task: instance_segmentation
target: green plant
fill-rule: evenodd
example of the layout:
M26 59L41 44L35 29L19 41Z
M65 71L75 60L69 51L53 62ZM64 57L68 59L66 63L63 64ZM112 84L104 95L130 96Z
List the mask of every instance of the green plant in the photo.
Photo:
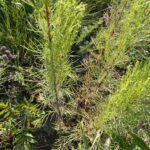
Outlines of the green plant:
M2 147L6 146L6 147L18 149L24 149L26 148L31 149L31 145L35 143L36 143L36 141L32 134L32 130L34 129L35 130L36 128L41 126L42 122L42 113L38 109L36 105L33 105L31 100L28 100L28 102L25 98L24 101L20 103L16 102L6 101L8 102L1 102L0 105L1 112L0 113L0 119L2 123L1 124L0 129L1 143Z
M148 137L150 120L149 115L150 106L149 104L150 94L150 77L149 26L150 22L149 13L150 2L145 0L86 0L8 0L0 0L0 101L0 149L32 149L50 147L53 149L103 150L116 149L142 149L149 150L150 141ZM95 136L96 129L98 131Z
M150 150L149 146L144 142L142 138L139 137L139 136L132 132L128 133L131 135L136 145L142 149L143 150Z
M98 128L102 128L107 133L111 136L112 136L113 140L118 142L120 146L126 148L131 145L129 144L125 145L125 140L122 141L123 137L126 139L126 138L128 134L128 129L132 130L137 132L139 124L146 121L149 124L148 114L149 106L150 77L149 75L150 65L150 61L148 61L143 64L136 63L136 64L133 69L129 66L127 73L122 77L121 82L117 90L102 106L98 105L98 109L102 108L101 109L100 115L97 116L95 120Z
M104 113L100 118L100 122L99 122L102 126L106 124L109 119L112 119L119 115L119 116L123 113L124 113L129 110L133 108L130 108L135 104L133 103L138 103L138 102L143 100L143 103L147 101L147 97L149 97L149 87L150 89L149 82L150 84L149 75L150 61L148 61L142 66L137 63L132 71L131 67L129 67L127 73L122 77L120 85L118 88L118 89L106 103L106 105Z
M115 68L118 65L123 71L123 67L127 65L126 64L131 62L131 53L139 50L138 49L137 46L141 44L141 41L144 41L148 44L149 33L148 26L150 20L148 15L149 9L149 2L146 2L146 5L143 5L143 2L139 0L140 1L132 1L132 3L128 1L124 1L116 2L116 4L113 3L111 12L106 10L103 17L104 22L104 26L99 32L93 42L96 48L96 52L90 53L91 58L90 56L85 63L87 71L81 87L81 93L77 93L81 94L80 99L84 104L84 100L92 102L97 100L101 103L96 107L99 109L97 113L101 113L102 110L102 115L94 120L98 121L98 128L104 127L106 131L115 132L121 132L120 136L124 134L122 134L121 130L126 127L136 128L136 124L142 120L140 119L148 120L148 109L144 103L148 103L148 100L143 101L139 102L133 102L136 98L131 97L129 98L131 90L133 92L132 94L136 97L142 96L142 94L149 94L144 91L138 91L142 87L146 90L144 83L148 85L147 80L148 76L149 65L147 65L146 69L143 68L145 75L141 76L140 72L141 72L140 67L137 69L138 75L134 81L138 83L140 76L143 84L142 86L139 82L139 88L137 85L128 87L125 88L129 93L124 92L124 86L123 89L119 89L117 90L119 94L117 102L111 101L112 98L117 99L112 93L114 89L110 92L109 96L113 95L110 101L106 99L104 100L108 101L105 106L101 104L102 98L101 99L103 93L101 92L102 88L108 84L111 86L116 86L114 82L117 77L118 82L121 76L117 76ZM133 77L130 81L129 76L133 73L131 73L132 68L127 74L126 79L127 84L131 81L133 83ZM86 124L84 128L88 129L92 123L91 122L92 119L88 119L91 120ZM132 101L134 104L132 109L128 109L128 105L131 105ZM122 117L120 113L127 109L126 113ZM146 110L139 109L141 104ZM146 45L144 51L147 51L149 45ZM121 85L122 87L124 83L121 79ZM87 94L90 98L87 100L88 97L85 97ZM149 59L148 55L145 59ZM103 116L103 109L105 114ZM93 95L90 97L88 94ZM110 119L112 114L113 118ZM105 123L105 117L107 118ZM137 75L134 71L135 76ZM137 89L134 89L135 86ZM119 111L116 110L119 108ZM100 84L105 83L102 85ZM142 34L142 36L139 35ZM138 60L138 58L135 59ZM147 90L148 93L148 87ZM89 113L90 113L90 108Z
M117 65L123 64L125 62L130 60L129 54L136 51L137 45L142 42L140 41L147 42L149 38L149 34L148 25L150 21L148 13L149 11L150 2L138 0L135 1L133 0L132 3L128 1L121 1L120 4L114 5L112 6L111 15L110 12L105 12L103 18L106 25L105 26L97 35L96 40L95 38L96 44L96 46L99 51L98 62L103 65L100 69L102 70L102 74L101 76L97 75L100 83L107 77L110 71L111 70ZM144 4L142 3L145 2Z
M79 27L80 27L83 16L84 18L85 5L81 3L80 4L75 0L68 1L66 0L60 0L53 4L51 1L46 0L43 4L42 12L44 11L38 19L39 20L39 24L42 30L42 33L44 37L45 41L42 53L41 54L45 70L44 73L44 78L46 82L46 87L45 91L49 93L49 98L46 99L48 103L54 99L55 100L57 104L57 109L60 117L61 115L60 108L60 99L62 99L62 95L64 95L66 89L67 92L69 88L70 87L66 87L71 85L70 79L74 78L74 74L72 68L71 70L71 65L69 62L69 55L71 51L71 48L77 35Z
M24 61L22 61L22 57L27 57L26 60L29 59L28 64L30 63L31 59L33 57L32 53L27 52L26 48L30 49L29 46L30 45L35 48L36 42L40 37L38 30L38 27L33 16L34 8L29 5L22 0L18 2L17 0L7 1L1 0L0 3L0 21L1 19L0 26L0 44L4 44L11 49L12 54L18 54L16 55L17 57L16 64L19 65L25 64L24 63ZM33 46L33 42L34 40L34 44ZM30 57L29 56L30 53Z

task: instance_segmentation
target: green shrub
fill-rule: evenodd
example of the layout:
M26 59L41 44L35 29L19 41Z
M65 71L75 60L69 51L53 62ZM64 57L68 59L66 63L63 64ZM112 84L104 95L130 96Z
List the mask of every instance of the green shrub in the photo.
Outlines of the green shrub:
M130 59L131 54L137 52L135 51L139 51L138 46L141 41L143 41L143 43L147 42L147 47L145 47L145 52L147 51L148 47L149 32L148 25L150 23L149 14L148 16L150 3L148 1L134 0L132 2L126 1L122 1L116 5L113 5L112 8L111 14L108 12L105 13L103 17L106 25L105 26L97 35L96 40L96 44L97 48L99 51L99 61L103 64L104 68L101 77L98 77L100 83L109 73L109 71L117 65L120 65L125 62L130 60L131 58ZM136 54L135 57L137 58Z
M138 63L137 63L132 71L131 67L129 67L127 73L122 77L121 82L118 88L118 89L112 96L106 105L107 109L105 109L105 113L108 115L104 115L106 118L106 120L101 119L101 122L106 121L107 123L107 119L112 116L113 116L113 118L118 114L127 110L132 104L136 103L136 101L142 100L144 99L145 101L147 96L148 98L149 94L149 88L150 88L149 84L150 80L149 75L150 67L150 63L148 60L143 66Z
M149 125L148 112L149 108L150 88L150 61L148 61L141 65L141 64L137 63L135 66L133 70L129 66L127 73L122 77L121 82L116 92L112 95L110 99L108 99L104 105L102 105L103 108L101 110L100 115L97 116L96 120L95 120L98 127L103 129L108 133L112 135L114 139L118 136L126 135L127 134L129 129L137 132L139 127L138 126L143 122L147 122ZM102 107L96 107L99 109Z
M63 97L61 96L65 94L63 93L68 93L68 91L70 84L70 79L72 79L76 76L71 68L71 64L69 62L69 55L71 51L71 48L78 33L78 30L81 24L83 17L84 17L85 5L81 3L80 4L75 0L67 1L69 0L58 0L55 4L48 2L50 1L45 1L45 5L43 2L43 7L41 11L45 13L38 17L40 27L41 27L42 31L45 41L42 53L41 54L45 70L43 75L46 82L46 84L44 88L45 91L49 93L48 96L49 94L48 102L53 100L54 98L57 102L57 108L58 106L58 101Z

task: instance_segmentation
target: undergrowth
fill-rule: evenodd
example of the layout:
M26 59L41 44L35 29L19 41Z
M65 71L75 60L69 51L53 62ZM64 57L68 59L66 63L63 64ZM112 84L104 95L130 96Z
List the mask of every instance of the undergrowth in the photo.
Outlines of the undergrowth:
M108 150L113 149L117 150L136 149L150 150L150 130L149 126L150 122L149 114L150 106L150 54L149 45L150 31L149 29L150 19L149 15L150 1L144 0L123 0L119 1L109 0L42 0L44 1L36 0L0 0L0 104L0 149L35 149L86 150Z

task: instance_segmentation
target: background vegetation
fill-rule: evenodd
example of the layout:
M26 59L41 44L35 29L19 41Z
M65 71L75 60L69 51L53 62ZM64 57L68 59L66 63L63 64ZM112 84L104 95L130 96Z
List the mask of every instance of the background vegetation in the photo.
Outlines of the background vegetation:
M150 150L150 46L150 0L42 0L0 0L0 149L5 150L43 150L76 150Z

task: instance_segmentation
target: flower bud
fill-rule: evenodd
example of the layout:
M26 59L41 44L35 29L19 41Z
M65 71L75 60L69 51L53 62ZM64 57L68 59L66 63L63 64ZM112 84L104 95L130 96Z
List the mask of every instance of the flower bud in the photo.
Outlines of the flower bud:
M8 60L11 60L13 59L13 55L9 53L8 55L7 53L7 57L10 59Z
M5 51L7 49L6 46L1 46L0 49L0 51Z
M5 53L3 56L2 54L2 58L7 61L9 60L9 59Z
M108 9L111 13L112 10L112 6L109 5L108 8Z
M6 49L4 53L9 55L10 54L11 54L10 50L7 49L7 51Z
M2 64L0 64L0 68L3 68L4 65Z
M104 14L102 18L106 25L108 25L109 21L109 17L108 14Z

